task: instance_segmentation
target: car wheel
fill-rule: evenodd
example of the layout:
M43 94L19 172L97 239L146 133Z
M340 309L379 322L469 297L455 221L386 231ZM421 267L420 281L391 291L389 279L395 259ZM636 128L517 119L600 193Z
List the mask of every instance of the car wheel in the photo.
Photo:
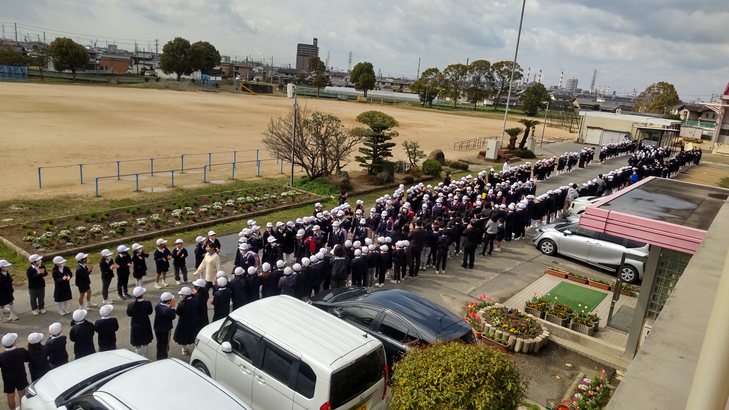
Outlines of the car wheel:
M638 279L639 274L636 268L630 265L624 265L622 270L620 273L621 280L626 283L635 283Z
M193 367L202 373L208 376L210 376L210 373L208 369L203 363L199 361L195 361L193 364Z
M553 241L549 239L546 239L539 242L539 248L541 252L547 255L551 256L556 254L557 252L557 247L554 241Z

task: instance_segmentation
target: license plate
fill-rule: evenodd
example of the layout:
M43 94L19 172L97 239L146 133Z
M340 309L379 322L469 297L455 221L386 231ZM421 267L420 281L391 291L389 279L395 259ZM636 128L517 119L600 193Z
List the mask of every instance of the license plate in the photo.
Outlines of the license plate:
M360 404L360 405L356 407L356 410L367 410L367 404L365 403L364 403Z

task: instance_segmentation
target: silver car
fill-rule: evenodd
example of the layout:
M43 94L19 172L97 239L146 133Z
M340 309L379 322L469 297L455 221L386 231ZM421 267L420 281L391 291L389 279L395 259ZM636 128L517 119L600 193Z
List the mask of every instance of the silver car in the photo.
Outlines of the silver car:
M623 282L634 283L640 280L643 275L643 262L630 256L647 257L649 245L639 242L604 233L593 231L579 226L579 220L570 221L546 225L538 229L531 242L543 253L549 255L561 254L613 272L619 267L623 252L627 252L626 260L620 275Z

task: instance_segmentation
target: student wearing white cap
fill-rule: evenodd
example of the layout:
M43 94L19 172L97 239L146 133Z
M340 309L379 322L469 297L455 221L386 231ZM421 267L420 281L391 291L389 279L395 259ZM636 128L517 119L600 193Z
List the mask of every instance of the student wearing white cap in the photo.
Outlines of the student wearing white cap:
M37 254L31 254L28 259L30 264L26 272L28 280L28 288L31 308L33 315L37 315L41 313L46 313L44 301L45 297L45 286L46 288L45 278L48 274L47 270L42 264L42 257Z
M205 247L205 238L202 236L197 236L195 240L196 244L194 251L195 261L195 269L197 269L202 262L206 252Z
M16 391L19 399L23 397L25 393L25 389L28 385L27 376L24 363L27 357L27 351L21 347L17 347L17 333L7 333L2 338L1 342L5 350L0 355L0 370L2 374L3 384L3 389L6 394L8 406L11 410L16 408Z
M244 305L246 300L246 283L245 279L246 271L243 267L236 267L234 271L234 278L229 282L229 286L231 293L232 311Z
M117 292L120 300L124 300L130 297L128 290L128 281L133 265L131 255L128 253L129 249L126 245L120 245L116 248L118 253L115 259L115 262L117 266Z
M186 284L188 281L188 273L186 265L186 259L188 256L188 252L184 245L184 241L179 238L175 240L175 248L171 251L176 284L178 285L182 284L180 280L182 275L182 279Z
M100 252L101 258L99 264L99 268L101 272L102 292L103 304L111 304L111 300L109 297L109 288L114 275L114 269L118 269L118 265L112 259L113 254L109 249L104 249Z
M67 341L66 336L61 335L62 329L62 325L58 321L49 326L49 338L44 349L44 354L47 359L51 369L58 367L68 362L68 354L66 348Z
M176 308L176 313L179 318L174 333L173 340L181 346L183 355L188 355L194 344L198 332L203 327L199 317L198 308L199 300L194 296L191 287L184 287L177 293L182 297Z
M157 290L167 285L166 280L166 275L169 270L169 262L172 258L172 255L170 251L166 246L167 240L160 238L156 240L157 247L154 253L154 259L156 267L156 282L154 286Z
M245 279L246 285L245 284L246 296L244 303L244 305L251 302L258 300L260 297L260 290L262 282L256 267L250 266L247 270L247 275ZM263 263L261 266L262 274L266 272L270 273L271 267L269 263Z
M212 244L214 249L216 253L220 253L221 245L220 241L218 240L216 232L212 230L210 230L209 232L208 230L207 242L208 244Z
M213 322L220 319L227 317L230 312L231 291L228 287L228 280L224 277L220 277L216 279L217 288L213 295L212 303L214 307Z
M13 292L14 294L13 281L8 268L11 264L7 261L3 259L0 259L0 309L2 309L2 316L3 321L9 321L18 320L18 317L15 311L13 303L14 299ZM9 310L9 317L5 318L5 310Z
M143 250L143 245L138 243L134 243L131 248L133 253L132 254L133 273L132 274L135 279L135 286L142 286L143 282L143 277L146 276L148 269L146 260L149 256L149 254Z
M90 275L93 270L93 266L88 264L88 259L87 261L88 254L83 253L79 253L74 257L78 263L75 274L75 284L79 290L79 308L88 309L90 305L94 307L98 305L91 302L91 282ZM84 303L84 298L87 301Z
M126 312L131 319L131 324L130 343L134 348L134 352L146 358L148 351L148 347L153 338L153 333L151 323L149 318L153 311L152 303L143 299L146 289L136 286L133 290L134 301L128 304Z
M202 262L193 274L196 278L205 278L203 279L207 284L207 289L211 288L217 272L221 270L221 260L213 244L208 243L206 246L206 254Z
M208 283L202 279L198 279L193 282L192 290L194 295L198 300L198 312L200 323L202 324L201 328L209 323L208 308L209 292Z
M28 335L28 355L27 359L28 363L28 368L30 373L31 381L35 381L44 375L50 370L47 358L44 354L44 347L42 343L43 338L43 334L35 332Z
M86 319L87 311L82 309L78 309L73 312L72 318L73 316L72 326L69 332L69 340L74 343L74 354L76 360L95 353L94 338L95 330L93 324Z
M97 336L98 341L99 351L105 351L116 350L117 348L116 341L117 343L116 333L119 329L119 324L117 319L110 316L113 309L113 305L104 305L99 310L100 318L94 322L94 327L98 337Z
M176 301L173 294L169 292L164 292L160 297L160 301L155 307L155 314L153 326L156 342L156 359L159 360L168 358L169 346L171 331L173 327L173 322L176 316L175 305L176 307Z
M72 298L70 282L73 275L69 268L65 265L66 261L62 256L57 256L53 258L54 267L52 272L52 276L54 281L54 300L57 304L60 315L64 316L70 313L70 309L69 302Z

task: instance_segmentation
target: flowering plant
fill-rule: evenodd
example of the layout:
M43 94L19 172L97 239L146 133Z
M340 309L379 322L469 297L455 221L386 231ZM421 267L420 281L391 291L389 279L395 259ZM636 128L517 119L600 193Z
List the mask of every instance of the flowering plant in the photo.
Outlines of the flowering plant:
M541 326L532 318L516 309L512 309L504 307L491 307L483 312L483 319L488 323L510 334L524 338L535 337L539 335L542 331Z
M541 295L537 295L536 292L531 299L526 302L526 307L538 310L544 312L548 310L550 303L548 299Z
M597 410L602 409L609 399L609 390L606 383L608 383L604 368L598 376L591 378L583 378L577 386L578 391L573 396L571 400L575 408L579 410Z
M587 307L579 304L577 310L572 317L572 322L588 326L592 326L595 322L599 321L599 316L587 310Z
M550 314L557 316L563 319L567 319L571 316L573 312L570 306L566 304L561 304L555 303L550 306L549 311Z

